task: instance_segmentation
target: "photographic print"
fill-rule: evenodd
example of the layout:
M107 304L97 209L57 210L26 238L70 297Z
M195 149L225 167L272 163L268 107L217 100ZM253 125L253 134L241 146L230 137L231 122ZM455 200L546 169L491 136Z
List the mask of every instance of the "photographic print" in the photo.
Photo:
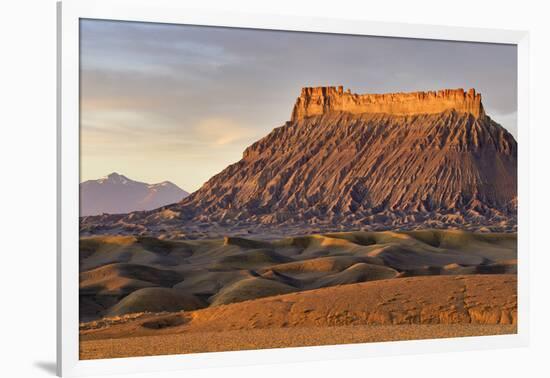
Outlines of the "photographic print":
M80 19L80 161L79 336L80 359L95 359L511 334L517 333L517 110L517 45L171 24Z

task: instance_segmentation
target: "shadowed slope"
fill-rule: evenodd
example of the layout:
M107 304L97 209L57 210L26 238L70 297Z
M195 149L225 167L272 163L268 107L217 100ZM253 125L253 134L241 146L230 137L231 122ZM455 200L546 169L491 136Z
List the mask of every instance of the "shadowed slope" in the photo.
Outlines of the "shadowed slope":
M131 313L148 312L155 312L189 310L194 310L206 306L205 303L196 297L179 290L166 288L156 288L151 287L137 290L127 296L109 310L108 316L117 316Z
M80 270L82 271L113 263L129 263L162 267L167 267L185 264L187 260L193 253L193 248L184 242L167 241L149 237L117 236L106 236L102 237L96 237L82 238L80 241Z
M363 263L357 263L340 272L323 277L315 281L311 288L317 288L326 287L378 280L389 279L397 277L399 273L393 269L387 267Z
M225 287L213 297L211 299L211 305L214 306L245 301L247 300L254 299L282 294L286 294L297 290L297 289L287 284L273 280L270 280L257 277L253 277L242 280Z
M256 276L247 270L216 271L200 270L187 272L185 280L175 285L174 288L180 289L193 294L209 297L215 294L225 287L237 281L239 281Z
M183 275L174 271L157 269L152 267L134 264L129 264L117 263L103 266L80 274L80 294L94 293L103 294L122 294L131 292L138 288L152 286L165 286L170 287L183 280Z

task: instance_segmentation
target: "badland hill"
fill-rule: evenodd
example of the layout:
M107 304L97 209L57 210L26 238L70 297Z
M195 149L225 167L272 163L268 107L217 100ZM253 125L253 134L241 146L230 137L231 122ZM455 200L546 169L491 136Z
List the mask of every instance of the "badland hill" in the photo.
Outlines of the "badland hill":
M517 226L517 144L512 135L485 113L480 95L473 90L445 90L433 92L378 94L354 94L341 87L303 88L295 104L290 120L247 148L241 160L229 166L206 182L200 189L178 203L155 210L119 215L107 215L81 218L82 235L105 233L148 234L177 238L210 237L229 234L299 234L354 229L377 230L388 229L453 228L480 231L515 231Z

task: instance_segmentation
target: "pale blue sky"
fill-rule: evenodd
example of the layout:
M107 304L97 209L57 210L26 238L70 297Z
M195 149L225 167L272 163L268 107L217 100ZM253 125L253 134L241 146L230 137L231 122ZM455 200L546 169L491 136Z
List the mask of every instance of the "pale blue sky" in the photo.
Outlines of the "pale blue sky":
M473 87L482 94L486 113L516 135L517 52L516 46L293 32L269 31L113 21L83 20L81 24L81 180L94 179L115 171L137 180L148 182L172 181L187 191L195 191L209 178L240 158L246 147L289 119L293 104L303 86L342 85L357 93L377 93Z

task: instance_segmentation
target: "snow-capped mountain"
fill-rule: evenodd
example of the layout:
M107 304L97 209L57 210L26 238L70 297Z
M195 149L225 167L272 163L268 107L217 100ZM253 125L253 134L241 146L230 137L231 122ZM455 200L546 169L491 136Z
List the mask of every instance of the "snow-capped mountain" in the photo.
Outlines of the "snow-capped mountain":
M190 194L168 181L155 184L151 184L135 181L117 173L112 173L107 176L96 180L88 180L80 184L80 216L96 215L106 213L113 214L128 213L133 211L148 210L154 209L177 202L188 196Z

